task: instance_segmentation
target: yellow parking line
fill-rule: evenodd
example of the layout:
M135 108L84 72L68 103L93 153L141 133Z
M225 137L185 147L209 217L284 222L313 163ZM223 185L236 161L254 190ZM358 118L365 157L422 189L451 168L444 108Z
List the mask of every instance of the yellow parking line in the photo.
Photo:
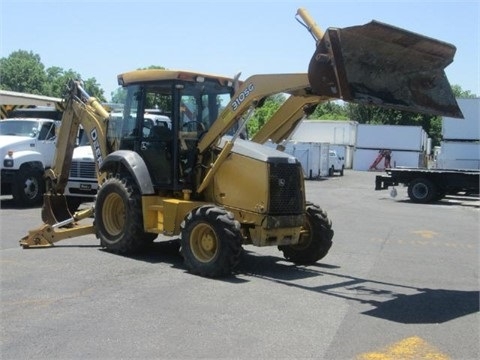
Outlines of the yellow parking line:
M422 360L446 360L450 359L448 356L442 353L437 349L419 337L416 336L410 337L393 344L381 350L358 355L356 360Z

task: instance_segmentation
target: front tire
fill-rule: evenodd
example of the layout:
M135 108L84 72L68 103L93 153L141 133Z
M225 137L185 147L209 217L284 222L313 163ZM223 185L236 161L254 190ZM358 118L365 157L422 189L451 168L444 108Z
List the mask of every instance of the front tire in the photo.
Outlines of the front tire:
M109 177L98 191L95 206L95 224L97 232L97 236L100 240L101 246L112 252L119 254L129 254L137 252L145 245L144 237L148 237L143 228L143 219L141 201L141 194L134 180L128 177L122 179L115 177Z
M206 205L191 211L181 225L181 253L184 258L184 262L187 268L191 273L203 276L212 277L216 277L230 275L239 262L242 249L242 239L240 231L240 226L231 213L222 208L211 205Z
M309 265L314 263L326 256L332 245L332 238L334 233L332 229L332 224L328 217L326 212L316 205L312 204L307 206L305 220L304 229L306 233L302 235L297 245L284 245L277 247L283 252L285 259L299 265Z
M13 196L14 200L19 206L26 207L36 206L42 203L43 197L45 190L45 183L41 169L27 166L23 166L18 172L15 184L13 184Z

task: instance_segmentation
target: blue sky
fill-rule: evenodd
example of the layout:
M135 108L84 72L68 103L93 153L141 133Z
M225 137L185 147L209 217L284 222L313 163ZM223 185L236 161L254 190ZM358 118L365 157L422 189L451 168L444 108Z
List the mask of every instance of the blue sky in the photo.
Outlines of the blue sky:
M453 44L458 48L454 62L445 69L450 82L480 96L480 1L347 1L297 0L189 1L185 0L167 1L158 0L102 1L76 0L50 1L0 0L0 57L6 57L16 50L26 50L39 54L45 67L56 66L77 71L86 79L94 77L105 91L106 98L110 100L110 92L117 88L117 74L153 64L173 69L195 70L231 76L242 71L242 79L257 73L278 73L305 72L316 45L310 35L293 17L300 6L306 8L321 28L360 25L374 19Z

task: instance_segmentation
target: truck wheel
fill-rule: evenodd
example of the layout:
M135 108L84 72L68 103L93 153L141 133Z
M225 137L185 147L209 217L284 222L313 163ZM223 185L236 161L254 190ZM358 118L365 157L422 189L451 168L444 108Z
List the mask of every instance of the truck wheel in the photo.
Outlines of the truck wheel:
M332 229L332 223L328 218L327 213L316 205L313 204L308 206L307 205L304 229L306 232L300 239L298 244L294 245L284 245L277 247L283 252L285 259L299 265L307 265L312 264L326 256L332 244L332 238L334 233Z
M343 164L340 172L340 176L344 176L344 167Z
M434 200L437 196L437 192L435 184L429 180L424 178L417 178L410 182L408 186L408 195L411 200L416 203L428 203Z
M120 254L127 254L134 253L141 249L145 244L144 238L149 236L143 231L143 221L141 201L141 194L134 180L128 177L122 179L115 177L110 177L106 181L98 190L95 206L95 213L94 217L96 229L96 235L100 240L101 246L112 252Z
M242 250L242 239L240 231L240 226L231 213L222 208L211 205L206 205L191 211L181 225L181 251L186 267L191 273L209 277L216 277L229 275L238 264Z
M15 202L19 205L25 207L33 206L41 204L45 190L45 184L41 168L23 167L19 171L13 189L13 197Z
M333 165L330 169L329 167L329 171L328 174L330 177L334 176L334 169Z

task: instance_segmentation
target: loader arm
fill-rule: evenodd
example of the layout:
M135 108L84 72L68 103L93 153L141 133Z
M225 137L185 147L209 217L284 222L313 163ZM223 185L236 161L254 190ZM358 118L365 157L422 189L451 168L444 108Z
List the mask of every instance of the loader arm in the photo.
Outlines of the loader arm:
M268 96L280 93L284 93L292 95L296 97L309 96L309 84L307 74L298 73L300 74L267 74L255 75L248 78L245 81L235 93L229 103L220 114L218 118L199 142L197 147L200 155L217 144L222 136L237 122L239 122L248 110L256 107L259 102ZM201 193L208 185L223 162L227 157L233 147L234 138L225 143L220 153L215 160L210 166L197 189L197 193Z
M306 72L296 74L266 74L254 75L246 79L233 96L229 103L220 114L218 118L198 144L198 149L200 154L204 153L207 149L216 144L221 137L242 117L249 108L256 105L264 98L275 94L282 93L298 96L309 96L310 86Z
M262 144L269 140L269 139L278 144L290 136L300 122L306 117L313 107L320 103L328 100L328 98L324 98L317 96L293 96L293 95L288 98L258 132L253 136L251 140Z
M324 99L339 99L350 102L440 116L463 117L444 71L445 67L452 62L456 49L453 45L375 21L365 25L346 28L328 28L325 33L320 29L305 9L298 9L297 14L316 41L316 50L311 59L307 74L285 74L255 75L247 79L238 90L209 131L201 140L198 145L200 155L215 144L242 116L249 107L255 106L264 98L272 94L283 93L298 96L317 96ZM302 117L301 110L294 111L289 107L298 100L291 100L254 141L263 142L271 136L282 138L291 133ZM210 168L197 190L198 193L205 189L215 172L226 158L233 144L227 142L222 151ZM287 119L283 119L284 113Z

